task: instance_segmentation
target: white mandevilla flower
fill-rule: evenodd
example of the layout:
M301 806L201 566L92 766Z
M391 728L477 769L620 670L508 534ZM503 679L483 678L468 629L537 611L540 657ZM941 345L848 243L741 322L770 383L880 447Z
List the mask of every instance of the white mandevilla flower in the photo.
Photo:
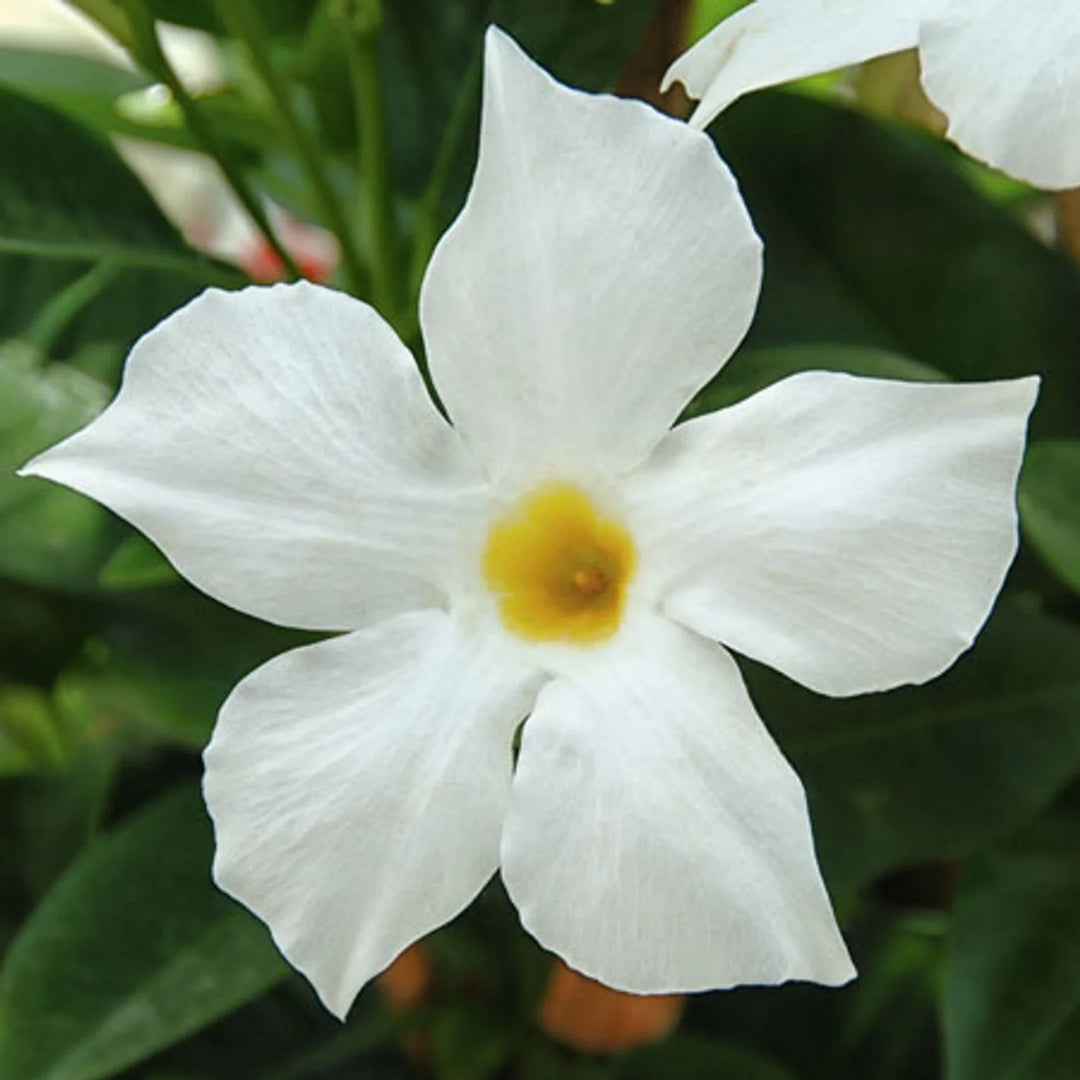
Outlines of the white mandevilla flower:
M924 89L947 117L949 137L968 153L1018 178L1049 190L1080 185L1080 4L1075 0L756 0L723 21L675 62L665 76L664 87L679 80L700 103L690 122L703 128L740 95L752 90L835 69L918 45Z
M856 694L929 679L950 665L984 621L1017 545L1014 488L1036 380L961 386L901 384L816 371L794 376L729 409L668 429L689 399L729 356L749 325L760 284L760 247L734 182L707 137L638 103L573 92L554 82L499 31L489 31L479 163L467 206L436 248L423 285L420 311L432 374L453 426L435 410L409 353L370 306L310 284L206 293L144 337L132 352L118 399L100 418L26 468L96 497L150 535L188 579L223 602L276 623L347 633L278 657L243 680L225 702L206 756L205 796L217 830L216 882L267 921L279 946L337 1015L407 945L460 912L498 869L527 929L574 967L619 989L660 992L806 979L840 985L854 974L818 871L802 785L758 719L727 645L829 695ZM526 716L516 766L511 745Z

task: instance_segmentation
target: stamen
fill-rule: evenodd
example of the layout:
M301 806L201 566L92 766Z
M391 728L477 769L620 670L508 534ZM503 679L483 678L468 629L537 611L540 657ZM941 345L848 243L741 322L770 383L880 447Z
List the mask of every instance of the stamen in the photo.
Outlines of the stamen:
M594 567L587 567L576 570L573 575L573 583L583 595L591 597L597 596L607 588L609 583L606 576L599 570Z

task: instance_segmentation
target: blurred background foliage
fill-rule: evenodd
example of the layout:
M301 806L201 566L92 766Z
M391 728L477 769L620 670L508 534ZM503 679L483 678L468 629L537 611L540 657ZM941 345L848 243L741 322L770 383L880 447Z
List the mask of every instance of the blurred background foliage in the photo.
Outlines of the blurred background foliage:
M809 1080L1076 1080L1080 1061L1080 274L1068 255L1076 194L1052 198L987 172L941 142L907 57L739 102L710 131L738 177L766 247L766 280L757 321L738 355L687 411L717 409L790 372L814 366L903 379L983 379L1040 373L1044 380L1020 491L1024 545L994 616L972 652L929 686L832 702L746 663L752 694L808 788L820 858L862 976L842 991L795 984L641 1003L574 980L525 935L497 882L468 913L410 953L361 998L340 1026L277 956L262 925L210 885L211 835L198 795L199 754L230 685L264 659L305 639L225 610L188 588L151 546L93 502L13 471L36 452L88 421L113 395L125 352L139 335L207 285L233 287L301 272L371 298L419 351L415 296L432 245L460 207L475 163L483 27L497 21L558 77L578 87L642 95L677 113L686 102L655 97L660 73L687 41L740 4L719 0L121 0L3 0L0 4L0 971L0 1076L5 1080L294 1080L355 1077Z

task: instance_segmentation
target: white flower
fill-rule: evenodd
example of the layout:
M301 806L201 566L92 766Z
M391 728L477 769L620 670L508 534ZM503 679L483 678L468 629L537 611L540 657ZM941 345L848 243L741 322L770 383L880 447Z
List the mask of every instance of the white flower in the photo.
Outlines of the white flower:
M132 66L127 52L88 18L61 0L0 0L0 41L3 45L23 48L53 50L91 56L126 67Z
M705 136L638 103L572 92L551 80L498 31L489 31L479 165L466 207L436 249L422 289L421 317L432 375L453 427L432 406L412 358L370 306L309 284L202 295L135 345L118 399L98 420L27 467L100 499L149 535L192 582L227 604L283 625L349 632L279 657L244 679L225 703L206 757L205 795L217 830L216 881L267 921L279 946L337 1015L405 946L462 911L498 868L527 929L574 967L619 989L663 992L807 978L838 985L854 974L817 869L802 786L755 714L728 645L828 694L854 694L929 679L950 665L984 621L1016 546L1014 487L1036 380L962 386L898 384L823 372L800 373L725 411L667 429L745 334L759 290L760 247L732 179ZM511 745L526 716L516 767Z
M723 21L675 62L665 76L664 87L680 80L700 103L690 122L703 128L737 97L749 91L841 67L918 45L924 89L949 119L948 135L966 152L1018 178L1049 190L1080 185L1080 4L1073 0L756 0Z

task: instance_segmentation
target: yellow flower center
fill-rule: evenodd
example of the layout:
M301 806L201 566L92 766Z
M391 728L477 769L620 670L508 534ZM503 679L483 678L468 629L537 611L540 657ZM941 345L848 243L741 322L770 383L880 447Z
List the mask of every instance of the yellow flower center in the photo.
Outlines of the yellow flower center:
M588 646L607 639L618 629L625 605L626 589L635 569L636 553L630 536L618 522L600 516L586 494L571 485L549 483L522 499L504 519L492 525L483 556L483 571L486 582L498 598L500 614L506 627L523 638L537 642L559 641Z

